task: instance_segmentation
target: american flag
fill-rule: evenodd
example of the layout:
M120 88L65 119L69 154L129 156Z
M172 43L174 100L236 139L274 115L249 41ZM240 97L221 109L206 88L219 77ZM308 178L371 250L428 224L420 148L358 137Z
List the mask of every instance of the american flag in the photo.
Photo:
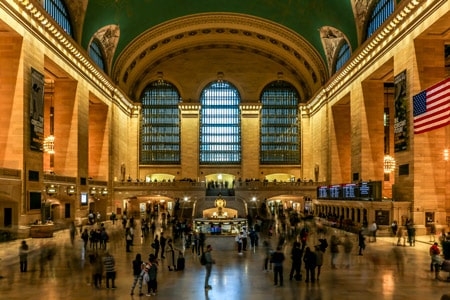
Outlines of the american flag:
M441 82L414 96L413 97L413 109L414 133L418 134L433 130L450 124L450 78L449 78Z

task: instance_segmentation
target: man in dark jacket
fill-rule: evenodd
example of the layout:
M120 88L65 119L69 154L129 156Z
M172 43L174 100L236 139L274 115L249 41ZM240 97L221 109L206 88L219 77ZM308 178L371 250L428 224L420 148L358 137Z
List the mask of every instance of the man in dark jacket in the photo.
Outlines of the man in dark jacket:
M301 267L303 252L300 246L300 242L294 242L293 247L291 252L291 256L292 262L289 278L291 281L293 277L297 280L301 280L302 277L301 272ZM295 276L294 274L295 271Z
M285 259L285 257L280 246L278 246L276 251L272 254L272 257L271 261L273 265L274 277L274 285L278 285L278 280L281 286L283 286L283 262Z

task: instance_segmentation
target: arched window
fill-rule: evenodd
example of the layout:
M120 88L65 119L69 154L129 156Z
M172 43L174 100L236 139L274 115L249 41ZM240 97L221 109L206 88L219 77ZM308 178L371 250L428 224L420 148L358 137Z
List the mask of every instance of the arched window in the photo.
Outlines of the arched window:
M340 46L336 60L334 71L335 72L342 68L343 65L347 62L351 55L349 44L346 41Z
M394 10L394 0L379 0L372 11L371 15L368 22L367 30L366 34L366 38L369 38L384 22L393 12Z
M202 92L200 101L201 105L200 134L200 164L237 164L241 162L241 134L239 108L240 100L240 96L236 88L228 82L219 80L208 85Z
M271 83L264 88L261 97L262 108L261 113L260 140L260 164L300 164L300 158L299 126L298 117L298 110L299 96L297 91L290 83L281 80Z
M71 36L73 36L72 28L68 11L65 5L62 0L44 0L44 8L61 27L65 32Z
M106 72L105 68L104 57L102 50L102 47L100 43L97 39L94 39L91 43L89 49L89 54L92 59L102 70Z
M180 123L178 103L180 102L180 97L176 88L171 84L163 80L159 80L152 83L145 88L140 99L142 105L140 131L140 164L180 164Z

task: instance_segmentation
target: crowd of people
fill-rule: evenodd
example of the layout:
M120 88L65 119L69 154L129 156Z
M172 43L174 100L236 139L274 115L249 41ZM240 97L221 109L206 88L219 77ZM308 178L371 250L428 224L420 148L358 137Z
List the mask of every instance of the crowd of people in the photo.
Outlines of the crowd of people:
M151 296L157 294L158 280L162 260L169 271L182 271L185 267L184 251L189 251L193 257L205 257L205 290L213 289L209 281L215 261L212 256L212 246L206 243L205 232L193 230L189 223L169 218L168 214L160 214L157 219L152 217L140 219L141 227L137 227L139 222L131 216L122 218L122 227L116 226L110 233L104 223L95 223L76 231L73 222L69 227L71 245L79 234L85 254L84 268L90 270L89 283L96 288L115 289L117 272L115 260L110 250L110 241L125 241L124 252L134 252L135 258L130 266L133 276L130 280L130 294L133 295L137 286L139 295ZM357 235L332 228L327 229L316 219L310 219L299 222L294 230L280 223L270 222L264 226L251 226L242 228L234 239L236 252L241 255L250 248L255 253L261 239L265 255L262 269L267 272L273 272L273 285L283 286L285 272L290 280L314 283L320 280L325 255L329 254L330 269L351 269L353 255L363 256L367 246L366 242L376 243L377 226L375 222L360 230ZM430 248L430 271L435 273L435 279L442 279L438 274L443 270L450 273L450 236L443 232L439 237L440 244L436 241ZM398 239L397 246L405 245L406 241L413 247L415 242L414 233L400 241L399 232L412 226L399 226L394 221L391 227L393 239ZM29 247L24 240L19 248L20 272L27 272ZM137 233L147 245L148 253L142 254L133 250ZM40 256L42 261L50 260L56 250L50 248ZM377 264L377 258L371 253L367 258ZM392 257L398 256L400 252L393 249ZM289 261L288 270L284 270L285 261Z

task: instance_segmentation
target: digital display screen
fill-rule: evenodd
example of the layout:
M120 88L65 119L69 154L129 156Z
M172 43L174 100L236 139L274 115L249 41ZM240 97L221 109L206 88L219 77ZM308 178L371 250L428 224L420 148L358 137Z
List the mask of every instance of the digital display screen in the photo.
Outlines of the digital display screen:
M319 186L317 189L317 199L331 199L354 200L381 200L381 181L370 181L367 182L339 184L327 186Z
M334 185L329 187L329 197L333 199L337 199L342 198L341 191L341 185Z
M355 184L346 184L344 185L343 186L343 198L348 199L355 199L356 197L357 189L357 185Z
M88 203L88 194L86 193L82 193L80 194L81 200L81 205L87 205Z
M317 198L320 199L327 199L328 197L328 186L320 186L322 187L318 187L317 192Z
M362 198L372 198L372 188L367 182L363 182L359 184L359 197Z

